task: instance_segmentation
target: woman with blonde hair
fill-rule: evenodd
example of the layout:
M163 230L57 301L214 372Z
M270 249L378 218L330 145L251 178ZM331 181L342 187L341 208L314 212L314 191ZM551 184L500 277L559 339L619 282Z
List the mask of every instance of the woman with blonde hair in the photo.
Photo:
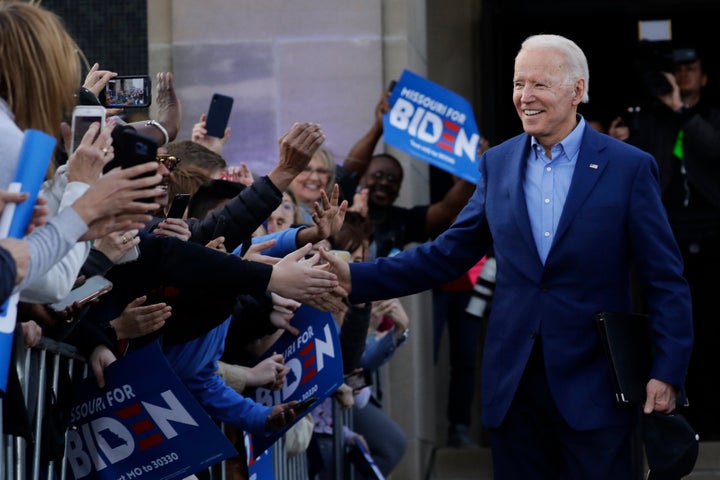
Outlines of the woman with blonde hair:
M296 200L298 207L298 217L299 223L307 225L313 225L312 213L314 203L320 201L321 197L321 191L324 190L328 197L331 196L333 187L335 182L335 175L336 167L332 153L323 145L312 157L307 167L299 174L294 178L289 187Z
M97 124L92 125L75 152L58 172L48 170L41 194L46 200L49 213L48 226L37 229L26 238L33 264L47 273L34 276L29 274L21 286L21 299L36 303L51 303L63 299L72 287L90 248L89 241L77 244L77 240L91 240L116 230L130 230L142 227L149 218L146 214L148 208L157 208L157 204L139 202L141 198L156 197L163 192L155 186L161 178L157 174L144 179L129 180L143 173L155 173L158 167L152 164L111 172L101 178L102 167L113 157L111 133L114 123L110 122L101 133ZM8 189L17 169L26 129L38 130L56 138L61 134L61 122L71 115L81 79L81 54L77 45L65 29L59 17L34 2L0 1L0 189Z

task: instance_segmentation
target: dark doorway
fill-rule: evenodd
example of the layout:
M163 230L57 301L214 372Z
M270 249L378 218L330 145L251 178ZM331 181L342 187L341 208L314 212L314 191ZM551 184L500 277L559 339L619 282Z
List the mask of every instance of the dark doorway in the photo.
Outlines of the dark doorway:
M533 2L529 0L484 0L481 32L482 66L482 103L480 116L484 134L489 138L492 144L497 144L521 132L521 126L511 102L511 87L514 58L523 39L535 33L556 33L572 39L586 52L590 68L590 103L580 106L580 112L588 118L601 120L606 125L614 118L641 101L643 93L639 77L656 56L675 48L695 47L704 55L710 78L706 94L717 101L720 81L720 60L716 61L712 55L717 33L715 29L720 8L720 2L709 0L699 2L683 1L647 2L627 0L583 1L557 0L546 2ZM638 20L671 19L672 42L638 42Z

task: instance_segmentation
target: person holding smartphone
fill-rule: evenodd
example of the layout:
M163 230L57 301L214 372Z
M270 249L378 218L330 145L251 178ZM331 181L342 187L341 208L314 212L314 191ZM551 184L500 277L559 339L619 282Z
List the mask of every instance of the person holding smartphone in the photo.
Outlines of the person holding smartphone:
M43 195L48 201L49 218L46 226L39 227L27 237L31 260L28 274L18 288L28 301L52 302L63 298L72 287L77 273L88 250L88 244L76 245L78 240L91 240L114 229L139 227L146 218L146 207L134 201L140 192L146 196L156 194L155 186L160 177L128 181L129 175L154 171L156 167L145 167L129 172L116 172L103 178L98 178L103 165L110 157L112 143L109 128L98 134L99 126L91 125L78 150L72 154L66 167L56 175L54 165L48 170ZM4 97L0 105L0 189L7 188L16 169L25 129L39 130L56 138L60 137L62 120L70 115L75 104L80 67L77 46L56 16L39 5L21 3L5 4L0 11L5 26L0 33L3 46L1 63ZM49 76L40 66L59 66ZM131 214L126 221L117 223L118 214ZM60 260L68 264L56 266Z

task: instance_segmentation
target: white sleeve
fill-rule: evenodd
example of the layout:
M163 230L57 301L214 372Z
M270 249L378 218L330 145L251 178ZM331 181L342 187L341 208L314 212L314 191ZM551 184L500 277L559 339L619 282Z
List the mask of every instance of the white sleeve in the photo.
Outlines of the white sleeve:
M50 218L46 224L36 229L26 237L30 253L30 262L27 275L15 288L14 292L21 292L27 287L40 279L75 246L78 239L89 229L73 208L65 208L56 215ZM75 277L71 281L74 283Z

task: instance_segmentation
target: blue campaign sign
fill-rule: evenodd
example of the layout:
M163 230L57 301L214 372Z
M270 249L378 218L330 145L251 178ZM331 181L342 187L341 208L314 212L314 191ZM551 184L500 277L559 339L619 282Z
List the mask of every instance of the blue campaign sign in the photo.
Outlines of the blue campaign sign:
M9 186L0 186L11 192L23 192L28 193L28 198L20 204L8 203L5 207L0 218L0 238L23 238L29 223L56 144L55 138L40 131L28 129L25 133L17 164L14 180ZM10 366L10 355L16 322L19 293L15 293L6 299L0 299L0 347L0 394L4 393L7 385L8 373Z
M244 440L245 444L248 469L248 480L273 480L275 477L273 462L273 448L269 447L262 453L256 457L254 454L252 445L251 434L244 432Z
M168 480L187 477L238 453L222 432L184 386L171 368L157 343L153 343L118 360L105 369L106 388L99 389L93 377L73 382L75 389L66 446L67 477L73 479L129 480L139 478L160 478Z
M266 405L275 405L295 400L301 401L316 396L316 400L307 411L311 410L334 392L343 382L343 367L338 334L334 319L330 313L320 311L303 304L292 318L292 325L300 331L298 337L286 332L265 352L260 361L276 352L282 354L286 365L290 370L281 389L273 390L259 388L254 392L253 400ZM265 435L252 435L253 452L257 457L261 454L278 439L295 423L301 419L303 415L299 415L291 425Z
M461 96L405 69L393 89L389 102L392 108L384 117L384 141L416 158L420 159L472 183L476 183L479 177L477 152L479 146L480 136L470 104Z

